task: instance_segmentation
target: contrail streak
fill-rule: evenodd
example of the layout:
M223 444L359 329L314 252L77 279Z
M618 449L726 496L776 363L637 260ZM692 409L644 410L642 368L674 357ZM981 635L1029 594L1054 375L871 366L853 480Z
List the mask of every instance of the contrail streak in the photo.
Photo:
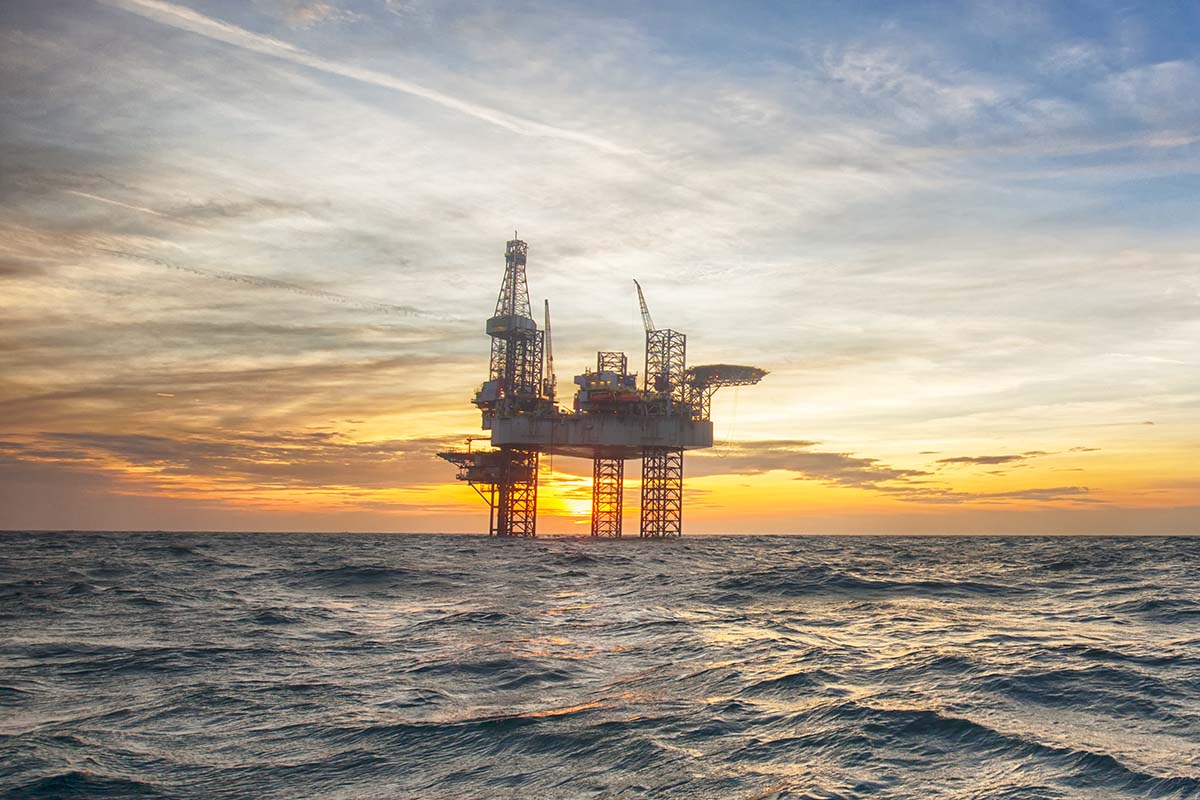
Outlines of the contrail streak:
M591 134L569 130L522 118L496 109L462 100L418 84L376 71L326 59L276 38L256 33L164 0L100 0L108 4L168 26L187 31L251 51L285 60L317 70L411 95L459 112L523 136L550 138L581 144L606 153L628 156L635 155L635 151Z
M365 310L410 317L431 318L428 314L412 307L365 300L299 284L222 270L214 270L177 264L160 258L127 251L104 248L97 248L103 252L123 258L159 266L204 277L242 284L258 288L279 290Z
M169 215L145 207L133 205L122 202L101 196L74 190L63 190L64 193L81 197L122 208L152 215L157 217L170 218Z

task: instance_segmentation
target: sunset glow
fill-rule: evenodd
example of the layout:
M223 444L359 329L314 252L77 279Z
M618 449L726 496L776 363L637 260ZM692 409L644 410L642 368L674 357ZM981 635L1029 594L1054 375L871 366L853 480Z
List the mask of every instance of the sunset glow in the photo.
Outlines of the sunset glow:
M484 321L492 311L512 230L528 240L530 294L554 306L554 346L560 392L604 350L624 350L640 373L644 342L632 278L644 284L657 320L687 333L689 361L756 364L771 373L759 386L722 390L714 404L716 447L687 455L686 533L1195 533L1200 526L1200 171L1200 72L1195 11L1128 17L1115 10L1071 16L1020 3L911 6L900 20L889 5L802 4L752 13L733 5L701 14L571 4L110 0L62 5L20 0L0 11L3 193L0 197L0 528L471 532L486 530L486 506L435 454L480 432L470 398L489 368ZM591 463L558 457L542 460L539 533L587 533ZM625 519L637 518L637 462L627 467Z

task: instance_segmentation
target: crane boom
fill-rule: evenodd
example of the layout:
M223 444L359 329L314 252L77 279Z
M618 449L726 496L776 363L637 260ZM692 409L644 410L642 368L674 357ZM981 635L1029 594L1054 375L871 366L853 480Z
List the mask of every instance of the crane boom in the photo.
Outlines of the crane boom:
M556 378L554 367L549 300L544 299L544 319L547 374L544 378L544 393L550 400L552 407L556 399Z
M635 279L634 282L637 289L638 296L645 332L650 333L655 331L655 327L646 303L640 283Z

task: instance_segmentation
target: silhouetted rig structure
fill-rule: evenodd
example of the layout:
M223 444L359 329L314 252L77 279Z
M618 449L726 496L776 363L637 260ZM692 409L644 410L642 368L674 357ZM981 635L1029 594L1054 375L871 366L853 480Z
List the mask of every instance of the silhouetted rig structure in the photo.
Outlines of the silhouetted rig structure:
M641 389L623 352L598 352L596 368L574 378L577 389L572 412L557 406L548 300L545 305L545 331L532 319L526 275L527 243L515 238L507 243L505 272L494 315L485 324L491 343L489 378L476 393L473 403L482 411L482 428L490 433L491 450L466 450L437 454L458 467L457 479L468 482L489 505L489 535L504 537L535 537L539 454L545 453L593 460L592 537L621 537L625 460L642 459L640 536L650 538L677 537L682 533L683 451L713 446L713 426L709 418L713 394L722 387L757 384L767 372L754 367L722 364L691 367L686 366L686 335L675 330L655 328L640 286L636 284L645 331L645 367Z

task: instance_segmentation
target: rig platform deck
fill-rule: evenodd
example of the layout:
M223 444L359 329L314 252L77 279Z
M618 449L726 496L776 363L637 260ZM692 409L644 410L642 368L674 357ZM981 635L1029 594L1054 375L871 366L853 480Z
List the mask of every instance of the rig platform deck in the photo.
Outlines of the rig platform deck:
M526 275L527 243L516 238L507 242L505 272L495 311L484 327L492 342L489 378L476 392L473 403L482 413L482 429L490 432L491 449L442 452L438 455L458 467L458 479L467 482L489 505L489 535L531 537L536 535L539 458L541 453L593 459L592 537L622 537L624 461L642 459L640 535L647 538L679 537L682 532L684 450L712 447L711 398L721 387L756 384L768 373L756 367L725 364L686 367L686 335L674 330L654 327L641 286L635 282L646 335L645 365L640 386L624 352L599 351L595 368L577 376L572 410L558 407L548 300L545 304L545 329L540 329L531 314Z

